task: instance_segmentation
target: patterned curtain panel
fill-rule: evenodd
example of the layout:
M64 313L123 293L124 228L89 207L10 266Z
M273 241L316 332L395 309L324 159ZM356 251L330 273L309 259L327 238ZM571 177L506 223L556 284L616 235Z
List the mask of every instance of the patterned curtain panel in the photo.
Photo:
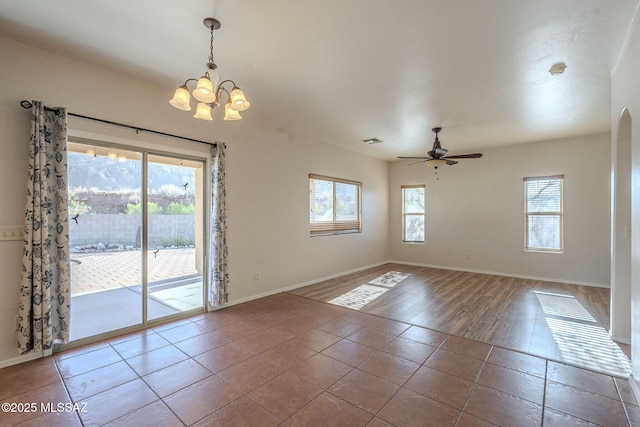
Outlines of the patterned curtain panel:
M226 213L225 163L225 143L218 143L212 147L211 193L211 242L208 260L209 264L209 301L212 306L220 306L228 301L228 284L229 280Z
M32 351L40 352L51 348L55 344L68 342L69 332L70 295L68 223L67 160L67 140L66 109L60 108L50 111L39 102L33 101L29 157L23 265L20 288L18 352L22 354Z

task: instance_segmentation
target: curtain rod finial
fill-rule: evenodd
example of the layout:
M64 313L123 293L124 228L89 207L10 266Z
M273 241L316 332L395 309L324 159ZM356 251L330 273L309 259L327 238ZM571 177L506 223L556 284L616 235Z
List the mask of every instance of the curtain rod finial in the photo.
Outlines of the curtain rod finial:
M26 100L22 100L20 103L21 106L26 109L32 108L32 103Z

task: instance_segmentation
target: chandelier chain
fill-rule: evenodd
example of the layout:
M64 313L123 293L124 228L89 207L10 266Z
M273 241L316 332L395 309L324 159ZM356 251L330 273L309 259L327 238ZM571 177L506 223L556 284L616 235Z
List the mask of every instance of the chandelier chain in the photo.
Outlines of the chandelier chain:
M213 64L214 63L213 56L213 44L214 38L213 31L214 33L213 26L211 26L210 31L210 48L209 63Z

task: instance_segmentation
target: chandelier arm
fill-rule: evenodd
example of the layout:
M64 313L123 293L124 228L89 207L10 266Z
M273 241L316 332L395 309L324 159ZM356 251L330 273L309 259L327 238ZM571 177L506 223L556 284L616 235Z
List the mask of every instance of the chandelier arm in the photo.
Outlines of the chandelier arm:
M230 99L230 92L225 88L219 85L216 91L216 99L212 104L212 108L214 108L220 105L221 103L220 101L222 93L225 92L227 96L228 99Z
M218 90L220 90L220 89L223 85L224 84L228 82L232 83L235 88L237 86L235 82L232 80L228 79L223 81L218 85Z

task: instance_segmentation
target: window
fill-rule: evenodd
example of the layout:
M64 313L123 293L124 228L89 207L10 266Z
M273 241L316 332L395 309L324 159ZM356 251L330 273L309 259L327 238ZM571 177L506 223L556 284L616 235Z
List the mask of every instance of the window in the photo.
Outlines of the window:
M361 190L362 184L359 182L310 174L309 179L310 191L310 236L339 234L361 232Z
M563 175L558 176L536 177L524 178L525 192L525 250L535 251L562 252L563 248L562 230L563 222Z
M403 232L403 242L423 243L425 234L425 185L413 185L411 186L402 186L402 210Z

